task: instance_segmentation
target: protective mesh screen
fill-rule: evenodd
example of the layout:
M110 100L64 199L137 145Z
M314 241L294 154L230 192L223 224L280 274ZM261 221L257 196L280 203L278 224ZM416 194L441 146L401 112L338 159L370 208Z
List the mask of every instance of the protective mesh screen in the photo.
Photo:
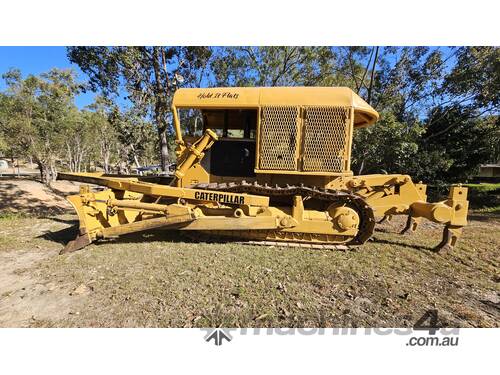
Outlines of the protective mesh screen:
M275 170L297 170L297 159L296 154L297 148L298 108L293 106L269 106L262 108L261 117L260 146L260 156L259 165L260 169Z
M346 150L348 138L349 120L350 109L346 107L307 107L305 113L304 136L304 146L302 164L302 170L307 171L334 172L343 172L346 168L346 160L347 154Z

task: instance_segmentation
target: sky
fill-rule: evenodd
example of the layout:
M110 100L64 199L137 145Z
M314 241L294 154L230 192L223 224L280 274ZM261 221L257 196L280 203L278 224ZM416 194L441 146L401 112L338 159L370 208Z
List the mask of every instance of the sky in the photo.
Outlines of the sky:
M72 68L77 72L79 80L83 81L87 80L87 76L82 72L76 64L72 64L68 59L66 55L66 47L0 47L0 76L11 68L16 68L20 69L24 77L30 74L38 75L55 67L60 68ZM78 107L82 108L92 103L96 93L88 92L76 97L75 102ZM5 89L5 82L0 78L0 90Z

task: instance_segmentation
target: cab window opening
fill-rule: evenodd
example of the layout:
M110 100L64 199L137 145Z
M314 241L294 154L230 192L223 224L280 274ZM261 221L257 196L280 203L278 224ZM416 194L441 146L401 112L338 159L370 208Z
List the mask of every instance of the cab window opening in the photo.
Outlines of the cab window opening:
M216 133L219 138L234 139L256 139L257 109L206 109L202 110L196 109L181 109L179 113L179 117L184 133L188 137L200 137L206 129L211 129Z

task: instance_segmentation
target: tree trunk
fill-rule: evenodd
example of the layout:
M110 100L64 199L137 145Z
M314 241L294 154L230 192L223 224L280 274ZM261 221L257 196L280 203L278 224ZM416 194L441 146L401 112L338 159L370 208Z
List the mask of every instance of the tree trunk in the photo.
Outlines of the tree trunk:
M361 164L358 171L358 175L361 175L364 169L364 165L365 163L364 157L361 162Z
M38 166L40 173L41 182L49 186L50 186L51 178L51 174L49 166L45 163L39 160L36 160L36 163Z
M44 180L44 173L43 164L39 161L37 159L36 163L38 167L40 175L40 179L42 182L42 183L46 182Z
M51 183L56 180L57 176L57 170L56 166L54 162L51 162L50 165L50 176L48 185L50 186Z
M370 82L367 95L367 103L370 104L371 104L372 92L373 85L377 60L378 56L379 48L378 46L376 47L375 56L373 62L371 75Z
M104 154L103 161L103 168L105 173L109 173L110 172L109 167L109 158L110 160L109 152L106 151Z
M161 55L160 57L161 47L153 47L153 56L152 60L155 79L155 107L154 111L155 117L155 121L159 134L161 165L162 171L167 172L169 157L168 152L167 133L166 135L167 126L164 115L168 112L168 107L166 97L168 89L168 76L165 70L165 77L162 77L161 70ZM165 86L163 83L164 78L167 81Z
M75 172L74 168L73 163L72 151L70 146L71 145L67 144L67 154L68 164L70 171L71 172Z
M167 139L166 130L163 131L159 130L160 148L161 163L161 167L162 171L166 172L168 171L169 157L169 152Z

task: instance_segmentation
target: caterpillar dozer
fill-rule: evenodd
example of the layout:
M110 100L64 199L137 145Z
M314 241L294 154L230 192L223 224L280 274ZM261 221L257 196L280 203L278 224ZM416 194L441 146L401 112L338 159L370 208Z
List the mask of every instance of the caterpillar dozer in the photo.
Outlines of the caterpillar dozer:
M362 245L372 237L377 218L387 218L396 215L407 215L407 223L404 232L413 232L423 218L443 225L443 237L435 251L452 250L466 224L468 208L467 189L459 185L451 187L447 200L434 203L427 203L426 184L413 182L410 176L402 174L377 174L354 176L350 166L353 131L374 124L380 115L349 88L301 87L256 88L187 88L177 90L173 98L172 111L176 137L176 170L171 178L156 181L138 176L107 175L100 173L61 173L58 178L83 182L79 194L67 197L79 216L79 235L63 249L62 253L78 250L95 241L154 228L187 231L199 238L209 237L233 241L304 246L315 248ZM99 185L105 188L92 189L87 184Z

